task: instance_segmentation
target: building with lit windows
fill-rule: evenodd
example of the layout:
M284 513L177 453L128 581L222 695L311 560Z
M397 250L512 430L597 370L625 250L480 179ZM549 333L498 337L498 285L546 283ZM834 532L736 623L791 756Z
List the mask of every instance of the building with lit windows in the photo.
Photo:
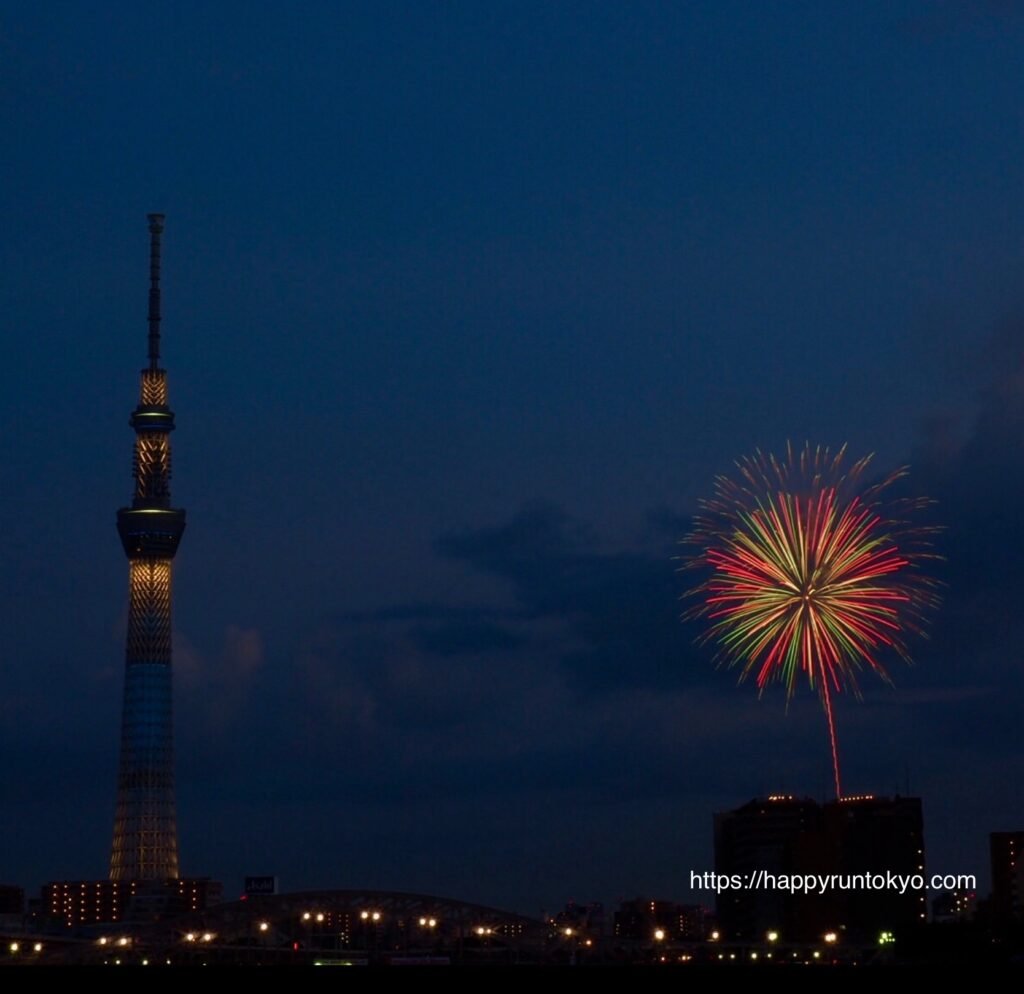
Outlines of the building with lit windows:
M700 941L706 937L709 915L701 905L680 904L669 901L638 898L633 900L621 902L613 920L613 932L616 940L650 945L656 942Z
M991 912L993 919L1001 925L1024 922L1024 831L1012 832L995 832L990 834L990 846L992 885Z
M155 884L148 881L69 881L49 882L42 887L40 917L52 922L59 922L68 928L101 923L134 922L150 922L206 909L221 902L222 884L207 878L166 879Z
M978 905L976 892L963 890L946 890L939 893L932 901L932 922L939 924L949 924L969 922L975 919Z
M882 875L890 872L906 878L918 875L925 879L925 853L922 806L919 797L878 797L866 795L843 798L823 805L824 848L827 871L845 876ZM832 892L836 924L854 936L869 940L886 930L898 936L920 927L928 920L927 890L909 887L901 894L899 888L858 886Z

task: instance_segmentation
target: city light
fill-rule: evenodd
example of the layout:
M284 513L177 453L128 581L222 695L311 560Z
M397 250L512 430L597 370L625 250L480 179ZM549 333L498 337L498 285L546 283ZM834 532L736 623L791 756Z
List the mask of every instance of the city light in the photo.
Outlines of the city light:
M666 933L665 933L664 929L659 928L654 931L654 939L659 942L663 941L665 938Z
M9 950L12 954L18 952L20 947L18 942L14 941L9 944Z
M768 932L766 937L768 942L773 943L777 941L779 937L779 933L773 930Z
M832 944L838 941L838 937L837 933L833 931L830 931L824 934L823 938L826 943Z
M44 945L40 942L36 942L33 946L33 951L37 953L42 951Z
M720 932L717 930L713 930L710 934L710 941L718 941L720 938Z
M265 921L259 923L259 932L267 932L269 929L269 923Z

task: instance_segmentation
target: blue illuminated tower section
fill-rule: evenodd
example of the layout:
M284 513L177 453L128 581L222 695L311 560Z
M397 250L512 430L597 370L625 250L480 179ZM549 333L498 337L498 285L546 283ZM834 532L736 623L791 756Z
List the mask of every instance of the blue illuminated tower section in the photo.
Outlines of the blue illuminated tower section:
M135 488L131 506L117 511L117 527L129 564L129 608L118 789L110 868L110 880L156 880L179 877L173 762L171 601L172 589L172 562L185 526L185 511L171 507L170 488L171 465L170 436L175 418L168 405L166 373L160 366L160 255L164 215L149 214L150 266L148 364L141 372L140 397L129 423L136 433L133 466Z

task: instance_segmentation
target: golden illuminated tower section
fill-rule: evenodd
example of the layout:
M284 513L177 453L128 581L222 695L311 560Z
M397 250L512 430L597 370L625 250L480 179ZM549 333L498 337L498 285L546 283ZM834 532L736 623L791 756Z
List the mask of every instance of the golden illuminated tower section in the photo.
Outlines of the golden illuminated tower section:
M117 511L117 527L129 564L129 609L118 790L110 869L111 880L153 880L179 877L173 762L171 606L173 559L185 526L185 511L170 507L170 433L174 427L174 416L168 405L166 374L160 365L160 254L164 215L149 214L150 266L148 365L141 373L140 397L129 423L136 433L133 467L135 490L131 506Z

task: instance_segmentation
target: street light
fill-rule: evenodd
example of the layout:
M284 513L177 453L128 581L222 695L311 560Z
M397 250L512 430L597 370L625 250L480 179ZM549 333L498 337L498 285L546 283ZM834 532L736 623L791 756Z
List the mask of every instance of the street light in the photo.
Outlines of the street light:
M772 930L767 933L766 937L768 942L773 943L777 941L779 937L779 932Z
M830 932L825 933L823 937L824 941L829 944L833 944L837 942L838 937L837 933L833 931L828 931Z
M654 939L659 942L663 941L665 938L665 931L661 928L657 928L654 933Z

